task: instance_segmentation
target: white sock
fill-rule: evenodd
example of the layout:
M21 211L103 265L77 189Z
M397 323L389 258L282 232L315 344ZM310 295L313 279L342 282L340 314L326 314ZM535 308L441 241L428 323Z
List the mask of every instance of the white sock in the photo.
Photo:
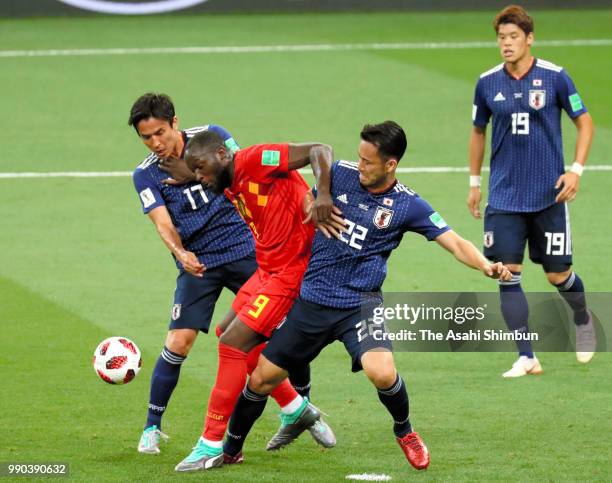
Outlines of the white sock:
M288 415L292 414L299 409L303 402L303 400L302 396L298 394L295 399L285 406L281 408L281 412Z
M217 441L209 440L203 437L200 437L200 440L205 444L210 447L217 448L222 448L223 446L223 441Z

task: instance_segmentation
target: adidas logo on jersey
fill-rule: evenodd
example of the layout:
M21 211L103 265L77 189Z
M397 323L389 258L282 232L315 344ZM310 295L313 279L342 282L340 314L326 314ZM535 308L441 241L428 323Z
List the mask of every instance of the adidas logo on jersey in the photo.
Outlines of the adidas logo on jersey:
M498 92L498 93L493 100L496 102L504 101L506 100L502 93L500 92Z
M342 194L337 197L337 201L338 200L346 204L348 204L347 194Z

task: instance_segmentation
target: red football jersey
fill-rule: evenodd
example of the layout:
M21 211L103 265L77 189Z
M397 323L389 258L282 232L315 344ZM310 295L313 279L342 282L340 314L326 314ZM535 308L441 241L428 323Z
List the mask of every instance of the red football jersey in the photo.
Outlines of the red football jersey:
M298 262L305 257L309 257L314 231L313 223L303 224L304 215L302 205L305 193L311 189L302 176L296 170L288 171L288 144L263 144L249 147L238 151L234 157L234 175L232 185L224 191L251 230L256 242L256 256L259 267L268 272L274 273Z

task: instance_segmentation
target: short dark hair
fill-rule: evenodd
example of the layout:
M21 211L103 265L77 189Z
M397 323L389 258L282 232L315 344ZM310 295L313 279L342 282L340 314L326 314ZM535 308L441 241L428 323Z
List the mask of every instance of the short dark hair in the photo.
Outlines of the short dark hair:
M193 160L199 158L204 154L212 151L215 152L222 147L225 147L225 143L222 137L216 132L208 130L197 133L189 140L186 147L184 157L187 163Z
M134 103L130 111L130 116L128 121L128 125L133 126L138 134L138 123L143 120L153 118L165 120L171 125L175 116L175 109L171 98L165 94L149 92L139 97Z
M527 36L534 31L534 23L532 18L528 14L524 8L518 5L509 5L499 12L495 18L493 25L495 32L498 33L500 25L505 24L516 24Z
M405 134L402 128L397 123L389 120L379 124L365 125L360 134L362 140L371 143L377 147L380 154L387 159L394 158L399 162L405 152L407 146L407 142Z

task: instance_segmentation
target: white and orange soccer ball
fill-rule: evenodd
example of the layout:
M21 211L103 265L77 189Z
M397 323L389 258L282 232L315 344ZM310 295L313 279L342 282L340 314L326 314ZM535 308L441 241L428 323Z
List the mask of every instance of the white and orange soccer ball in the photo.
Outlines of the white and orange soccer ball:
M93 366L95 371L102 380L110 384L125 384L134 379L140 370L142 364L141 353L137 346L131 340L124 337L109 337L101 342L96 349L93 356Z

